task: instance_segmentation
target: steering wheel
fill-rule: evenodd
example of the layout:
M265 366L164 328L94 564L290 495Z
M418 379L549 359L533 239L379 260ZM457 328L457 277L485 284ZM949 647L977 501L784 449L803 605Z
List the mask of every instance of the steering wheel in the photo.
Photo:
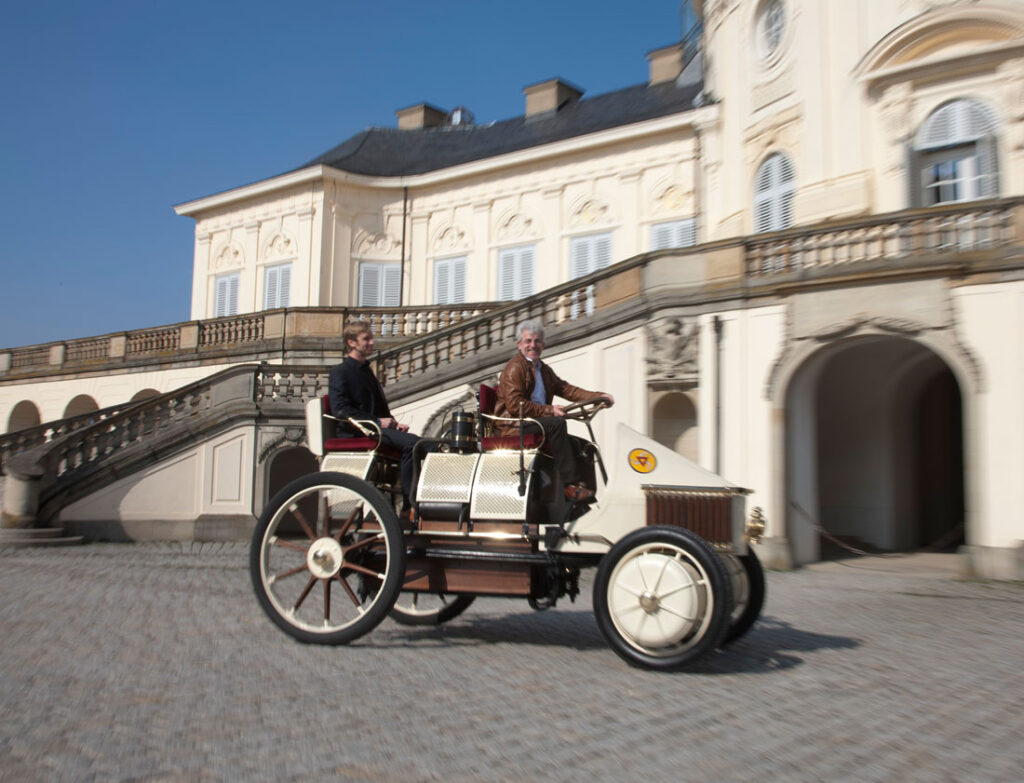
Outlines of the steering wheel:
M565 419L577 420L588 422L601 410L608 407L608 400L604 397L598 397L587 400L581 401L564 407Z

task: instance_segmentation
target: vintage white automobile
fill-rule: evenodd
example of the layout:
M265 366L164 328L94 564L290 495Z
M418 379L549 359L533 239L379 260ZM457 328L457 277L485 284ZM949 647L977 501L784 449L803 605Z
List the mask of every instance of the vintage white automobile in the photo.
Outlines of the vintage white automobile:
M413 514L401 519L396 511L398 456L382 445L374 422L354 422L366 437L337 439L323 398L306 404L309 448L321 457L321 471L290 483L269 502L254 531L249 565L258 600L272 621L298 641L341 645L365 635L388 616L407 624L439 624L462 614L477 596L521 597L537 610L552 608L560 597L578 595L581 569L596 567L592 604L600 631L614 651L631 664L658 669L686 668L747 632L759 617L765 595L764 571L749 544L764 531L759 509L747 517L745 491L620 423L610 451L601 455L589 422L605 404L602 398L569 406L567 416L585 422L590 438L574 438L596 497L589 503L569 503L539 434L532 435L526 421L493 417L494 387L480 386L478 411L455 413L448 438L420 441ZM519 428L513 436L494 436L494 425Z

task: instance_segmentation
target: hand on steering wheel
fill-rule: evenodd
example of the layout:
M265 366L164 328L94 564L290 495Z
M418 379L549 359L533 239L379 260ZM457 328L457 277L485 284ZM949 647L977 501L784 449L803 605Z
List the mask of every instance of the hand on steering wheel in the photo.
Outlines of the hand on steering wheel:
M564 414L566 419L588 421L594 417L597 412L607 407L610 407L611 403L607 397L603 396L577 402L564 407Z

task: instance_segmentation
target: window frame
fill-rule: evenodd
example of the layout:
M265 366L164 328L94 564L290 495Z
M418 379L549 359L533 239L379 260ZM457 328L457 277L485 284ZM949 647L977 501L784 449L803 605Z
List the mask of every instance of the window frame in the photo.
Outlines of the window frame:
M613 231L603 231L570 237L569 248L569 280L576 279L606 268L613 263ZM584 252L588 255L581 261L581 257ZM581 269L581 264L587 267Z
M697 242L697 222L695 217L691 217L653 223L650 227L650 251L696 246ZM670 233L668 244L660 244L658 237L659 231Z
M467 280L468 256L461 255L435 259L433 273L434 278L433 295L433 304L438 305L448 305L465 304L467 300Z
M241 272L235 271L214 276L213 317L217 318L234 316L239 314L239 300Z
M516 301L534 295L536 288L536 244L526 244L498 249L497 270L497 283L496 300L501 301ZM510 279L512 291L506 290L506 278ZM514 267L510 272L507 268L510 263Z
M373 307L388 308L401 306L401 288L402 264L398 262L360 261L358 265L357 286L357 307ZM371 271L379 275L374 287L377 301L372 303L363 300L367 283L366 276ZM387 288L390 280L391 289Z
M264 266L263 285L263 310L286 308L290 306L291 294L291 282L292 262L286 262ZM275 302L271 303L269 299L271 290L275 291ZM277 277L273 289L271 287L271 277ZM282 286L281 277L285 278Z

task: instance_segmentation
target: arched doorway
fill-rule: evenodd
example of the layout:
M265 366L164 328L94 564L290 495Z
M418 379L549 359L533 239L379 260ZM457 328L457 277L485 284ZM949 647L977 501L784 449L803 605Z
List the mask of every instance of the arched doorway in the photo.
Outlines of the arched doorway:
M100 408L95 400L89 395L82 394L75 397L69 402L65 409L63 417L69 418L96 411Z
M289 447L281 450L272 455L266 469L266 476L263 506L278 492L290 482L305 475L319 470L319 460L306 447Z
M161 394L157 390L150 388L145 388L135 393L130 399L131 402L139 401L148 399L159 396Z
M924 548L949 549L963 543L964 491L963 408L958 382L943 358L921 344L906 338L873 335L834 343L811 357L794 376L786 401L786 454L788 531L797 563L850 554L846 546L869 551L904 551Z
M24 400L17 403L12 409L9 416L7 426L7 432L12 432L37 426L41 423L41 416L38 408L32 401Z
M658 442L687 458L696 462L699 456L699 450L696 407L688 395L682 392L672 391L665 393L654 402L652 413L652 424L651 431Z

